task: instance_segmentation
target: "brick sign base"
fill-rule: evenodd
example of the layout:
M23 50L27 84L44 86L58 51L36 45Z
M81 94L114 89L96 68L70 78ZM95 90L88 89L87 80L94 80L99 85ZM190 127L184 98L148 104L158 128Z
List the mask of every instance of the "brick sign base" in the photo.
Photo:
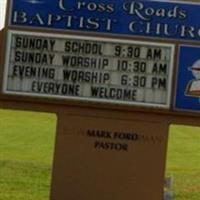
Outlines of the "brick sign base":
M93 111L85 109L76 109L60 113L58 125L58 130L57 134L52 187L51 200L64 200L68 199L73 200L109 200L113 199L118 200L130 200L135 199L150 200L159 200L163 199L163 185L165 166L165 160L167 139L168 127L161 117L160 120L149 117L145 120L145 116L140 114L125 114L121 115L117 112L103 111Z

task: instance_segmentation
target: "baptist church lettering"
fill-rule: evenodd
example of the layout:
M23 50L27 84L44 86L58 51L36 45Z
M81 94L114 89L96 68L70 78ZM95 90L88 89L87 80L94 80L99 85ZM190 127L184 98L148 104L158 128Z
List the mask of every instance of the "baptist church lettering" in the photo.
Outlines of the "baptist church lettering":
M23 0L13 0L14 2L12 10L11 23L12 25L37 27L66 30L87 31L117 34L142 36L177 39L182 40L199 40L200 36L200 25L198 21L194 24L192 19L198 19L199 14L197 7L199 6L197 3L189 4L182 2L150 1L112 1L100 2L96 0L89 1L83 0L84 1L60 0L54 1L54 3L50 5L46 2L46 9L38 9L37 5L32 4L28 5ZM159 7L155 6L159 2Z

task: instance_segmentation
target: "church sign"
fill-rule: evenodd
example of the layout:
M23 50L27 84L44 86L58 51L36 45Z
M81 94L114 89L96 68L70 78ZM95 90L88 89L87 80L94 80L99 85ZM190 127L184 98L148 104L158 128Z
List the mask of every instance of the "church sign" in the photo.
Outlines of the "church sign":
M142 0L136 1L132 0L122 1L108 0L100 2L96 0L91 1L87 0L59 0L55 1L39 0L11 0L8 7L9 15L7 22L8 29L5 61L3 90L4 94L48 98L85 101L85 102L118 104L145 107L173 110L195 111L200 109L199 97L200 79L199 73L200 59L198 54L199 50L200 28L199 15L200 3L177 1L172 2L153 0L146 1Z
M8 13L5 28L3 34L3 58L0 76L1 80L0 106L6 107L53 112L57 113L58 119L50 200L64 200L68 199L107 200L113 199L124 200L140 199L145 200L163 200L163 185L169 124L200 124L199 116L195 115L194 111L200 111L200 11L200 3L192 3L180 1L136 0L8 0Z

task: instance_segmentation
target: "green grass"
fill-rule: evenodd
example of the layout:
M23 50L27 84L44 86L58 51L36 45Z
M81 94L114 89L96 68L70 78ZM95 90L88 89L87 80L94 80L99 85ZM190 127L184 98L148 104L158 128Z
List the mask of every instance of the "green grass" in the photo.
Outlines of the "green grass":
M24 112L4 110L0 110L0 200L48 200L49 196L52 167L52 160L55 136L56 120L56 116L52 114L48 114L32 112ZM200 200L200 128L181 126L171 126L169 138L167 166L167 175L172 176L174 180L173 189L176 200Z
M173 189L175 193L175 199L180 200L200 200L200 127L178 126L172 126L170 130L168 149L167 166L167 174L173 177Z
M0 110L0 200L48 200L51 180L52 162L56 122L56 116L52 114L47 114L32 112L20 112L4 110Z

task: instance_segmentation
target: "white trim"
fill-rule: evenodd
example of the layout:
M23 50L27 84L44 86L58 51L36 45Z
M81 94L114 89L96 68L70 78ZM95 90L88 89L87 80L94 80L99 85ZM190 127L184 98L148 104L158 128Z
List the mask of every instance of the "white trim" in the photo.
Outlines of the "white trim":
M179 0L181 1L177 0L170 0L172 1L166 0L149 0L152 1L158 2L163 3L161 2L168 3L174 3L183 4L196 5L200 5L200 3L198 2L183 1Z
M9 31L7 33L6 49L5 59L4 63L5 62L4 66L3 81L3 92L7 93L6 92L7 88L6 90L7 83L8 73L9 59L11 51L10 52L11 40L12 33L13 32Z

